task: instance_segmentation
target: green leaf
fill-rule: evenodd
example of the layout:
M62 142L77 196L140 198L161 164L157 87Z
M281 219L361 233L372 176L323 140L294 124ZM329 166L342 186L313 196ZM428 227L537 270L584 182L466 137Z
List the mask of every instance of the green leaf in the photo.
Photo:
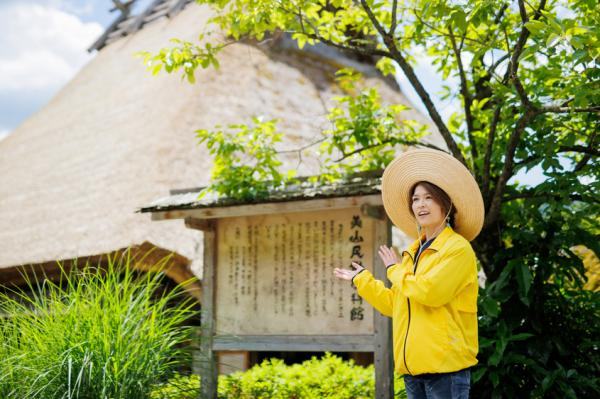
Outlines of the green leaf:
M554 33L551 33L546 40L546 45L547 47L551 47L555 45L561 38L558 34Z
M540 36L545 29L548 28L546 24L542 22L537 20L532 20L534 21L529 21L526 23L524 25L531 34L535 36Z
M451 19L454 24L458 27L461 32L466 32L468 23L467 25L466 15L464 11L460 9L456 9L458 10L454 10L451 14Z
M532 276L528 266L524 264L517 265L515 268L518 286L519 288L519 297L524 304L529 305L528 294L531 286L532 280Z
M494 317L498 316L499 312L500 312L500 308L498 304L495 300L488 296L484 296L486 297L483 297L480 303L486 313L491 316Z
M522 341L534 336L534 334L528 333L518 333L520 334L515 334L510 336L509 339L511 341Z

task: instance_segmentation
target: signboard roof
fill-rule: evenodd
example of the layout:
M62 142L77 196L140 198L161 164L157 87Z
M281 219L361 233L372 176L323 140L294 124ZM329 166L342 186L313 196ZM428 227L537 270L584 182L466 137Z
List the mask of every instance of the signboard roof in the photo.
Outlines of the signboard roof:
M230 206L264 203L285 202L303 200L377 194L381 192L381 171L359 172L340 181L332 183L312 183L308 181L309 176L300 178L300 183L269 191L266 197L246 201L225 197L219 197L216 193L209 192L202 198L198 200L198 196L204 187L184 190L171 190L171 195L156 200L147 206L140 208L138 212L143 213L160 212L164 211L209 208L214 208Z

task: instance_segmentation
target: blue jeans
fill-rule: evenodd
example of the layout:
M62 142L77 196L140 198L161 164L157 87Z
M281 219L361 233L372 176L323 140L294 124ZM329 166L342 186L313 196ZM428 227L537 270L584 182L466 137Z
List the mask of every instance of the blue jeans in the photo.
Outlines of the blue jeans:
M404 377L405 387L408 399L468 399L470 387L470 369L464 369L459 371L447 373L439 373L415 375L416 376L406 375Z

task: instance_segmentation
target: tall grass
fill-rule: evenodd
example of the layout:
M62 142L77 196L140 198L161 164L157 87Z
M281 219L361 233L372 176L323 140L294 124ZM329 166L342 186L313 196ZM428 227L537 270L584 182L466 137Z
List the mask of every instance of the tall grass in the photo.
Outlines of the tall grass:
M102 268L88 264L78 271L63 273L60 282L28 280L28 292L20 290L0 294L0 377L0 398L82 398L134 399L147 397L156 383L168 380L179 366L190 362L190 344L192 329L182 324L196 314L193 305L180 288L168 291L161 290L162 273L150 273L139 275L133 271L128 251L125 257L110 257Z

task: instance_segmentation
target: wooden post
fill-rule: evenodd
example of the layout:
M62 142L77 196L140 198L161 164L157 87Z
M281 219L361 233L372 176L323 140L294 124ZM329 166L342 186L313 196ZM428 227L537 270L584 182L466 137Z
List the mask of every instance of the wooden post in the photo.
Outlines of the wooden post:
M207 399L217 398L217 386L218 378L215 355L213 349L214 323L214 296L216 280L216 257L217 253L216 248L216 221L205 221L189 218L185 218L185 227L202 230L204 234L204 244L202 288L201 320L200 333L200 351L199 356L195 358L194 370L199 370L201 378L201 394L200 398Z
M381 315L378 311L374 312L375 344L374 358L376 378L375 383L375 397L378 399L392 399L394 396L394 375L393 356L392 333L392 322L391 318ZM383 220L377 220L375 223L375 240L372 242L375 247L373 253L377 254L379 246L384 244L389 247L392 243L392 238L391 223L386 216ZM374 277L386 283L388 289L390 285L387 279L386 268L376 254L375 254L374 271Z

